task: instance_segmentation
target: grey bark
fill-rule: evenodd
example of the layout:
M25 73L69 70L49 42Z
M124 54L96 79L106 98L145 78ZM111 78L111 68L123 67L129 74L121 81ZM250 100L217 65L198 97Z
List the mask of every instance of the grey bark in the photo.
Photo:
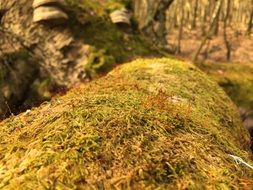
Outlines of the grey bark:
M213 33L217 20L219 17L222 4L222 1L221 0L217 0L215 8L213 13L212 16L209 28L201 43L199 47L194 54L193 59L193 61L197 61L198 57L198 56L200 53L202 49L206 43L211 37L213 34Z
M167 44L166 37L167 32L166 29L166 12L174 0L135 0L134 3L134 15L139 25L139 29L146 35L151 38L152 38L153 41L158 43L158 45L162 45L163 46Z
M69 87L81 80L80 76L83 72L84 65L87 58L88 46L84 44L74 37L74 36L66 26L50 26L50 23L40 24L33 23L32 19L33 15L32 0L7 0L9 1L1 0L1 5L6 11L1 20L1 26L3 31L13 36L11 41L4 36L5 41L15 47L14 49L26 48L29 52L40 60L38 63L49 75L53 79L55 83L61 86ZM14 50L10 49L4 49L4 54ZM0 43L2 47L7 44Z
M192 29L195 29L196 27L196 22L198 11L199 4L199 0L195 0L193 14L192 24L191 25Z
M246 33L246 35L250 36L252 31L253 19L253 0L251 0L251 8L250 17L248 21L248 25Z
M181 1L179 2L181 7L182 7L182 9L181 13L179 17L180 17L180 22L178 32L177 46L176 53L177 54L181 53L181 42L183 35L184 20L185 14L183 7L184 0L183 2L183 0L179 0Z
M29 94L27 94L34 80L44 74L46 77L51 79L56 86L61 87L68 88L83 80L83 78L85 71L84 67L88 60L90 46L85 44L73 34L67 24L59 25L53 25L49 22L43 24L33 23L33 10L32 6L33 0L0 0L0 17L1 21L0 26L0 119L16 111L14 108L20 107ZM25 51L26 57L22 57Z
M229 0L225 0L225 10L226 8L224 20L223 31L223 36L225 44L227 50L226 57L228 61L230 60L231 56L231 45L227 37L227 29L228 21L230 13L230 9L231 1Z

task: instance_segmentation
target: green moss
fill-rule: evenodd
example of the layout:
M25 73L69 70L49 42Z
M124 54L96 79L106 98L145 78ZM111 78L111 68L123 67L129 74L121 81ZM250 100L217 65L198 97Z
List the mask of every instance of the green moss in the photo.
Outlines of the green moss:
M127 4L126 2L120 1L103 1L95 0L91 2L87 1L81 1L74 0L70 1L66 1L69 3L69 14L71 18L70 21L69 26L76 38L78 38L88 44L94 47L99 51L100 49L105 50L108 56L113 56L117 64L133 58L147 56L158 56L162 54L159 49L154 47L151 43L140 34L133 30L130 32L126 32L111 22L109 15L111 11ZM82 21L85 24L81 24Z
M113 12L112 11L124 8L131 8L132 4L131 0L107 0L104 5L109 12Z
M6 64L5 66L3 62L0 62L0 81L3 81L5 77L6 77L8 73L8 69L6 68Z
M248 108L249 109L253 109L253 65L251 64L234 63L230 63L216 64L207 63L203 65L200 68L206 72L215 79L218 83L226 92L236 104L240 107Z
M0 188L5 189L164 189L241 189L251 188L253 171L241 165L237 165L227 154L233 154L239 156L251 164L249 149L249 136L241 124L234 105L221 89L214 82L192 65L171 59L146 59L131 62L115 69L107 76L75 89L63 96L55 99L31 111L4 121L0 124Z
M112 69L112 68L115 63L114 57L106 55L106 51L102 49L98 51L94 48L91 47L90 50L88 59L88 63L85 66L85 70L88 76L92 78L94 78L97 74L98 73L103 73L107 72Z

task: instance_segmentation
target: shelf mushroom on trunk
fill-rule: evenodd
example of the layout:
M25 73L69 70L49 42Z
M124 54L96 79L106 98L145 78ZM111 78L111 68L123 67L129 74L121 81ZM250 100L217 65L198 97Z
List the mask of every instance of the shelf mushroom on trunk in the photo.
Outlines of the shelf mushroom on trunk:
M124 8L121 9L117 10L116 10L111 13L110 16L112 22L122 29L129 29L131 25L131 21L130 20L131 16L128 10Z
M68 15L64 12L63 7L64 9L64 1L62 0L34 0L33 5L34 10L33 17L33 22L47 22L55 24L59 24L62 23L68 19Z
M42 6L52 6L63 7L64 9L64 0L34 0L33 4L33 8L35 9Z
M33 22L38 22L52 20L59 22L64 21L68 19L68 15L60 9L56 7L40 7L34 10Z

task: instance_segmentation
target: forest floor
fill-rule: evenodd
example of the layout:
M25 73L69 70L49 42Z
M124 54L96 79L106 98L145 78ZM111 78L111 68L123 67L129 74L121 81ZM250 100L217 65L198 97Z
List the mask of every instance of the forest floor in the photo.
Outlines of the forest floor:
M229 28L227 33L228 39L231 45L232 49L231 56L231 60L228 62L246 63L253 63L253 35L249 36L245 36L245 29L238 29L235 31ZM206 43L199 56L199 60L204 60L210 62L217 62L221 63L227 62L226 55L226 49L223 36L223 31L220 30L218 36L213 36L211 40ZM176 55L187 60L191 60L195 51L196 51L200 44L203 38L200 31L192 30L185 28L183 32L181 43L181 52ZM169 48L175 48L178 40L178 30L172 30L168 35L168 43Z

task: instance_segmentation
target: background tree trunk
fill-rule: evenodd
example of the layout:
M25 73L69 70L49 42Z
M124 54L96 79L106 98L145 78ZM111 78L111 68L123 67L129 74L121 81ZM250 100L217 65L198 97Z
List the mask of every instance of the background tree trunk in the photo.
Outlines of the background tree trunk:
M222 4L222 1L221 0L217 0L216 4L211 20L209 27L209 28L201 43L199 47L194 54L193 59L194 63L196 60L197 62L198 56L200 53L202 49L206 43L213 34L214 30L216 27L218 18L219 18L221 8Z
M183 8L181 13L178 14L180 14L179 18L180 16L180 21L178 31L178 36L177 43L176 54L182 53L181 52L181 42L183 35L184 22L185 12ZM184 1L182 0L180 0L180 6L183 7Z
M193 14L192 24L191 25L192 29L195 29L196 27L196 22L198 11L199 4L199 0L195 0Z
M231 46L229 41L227 37L227 28L228 22L230 11L231 0L225 0L225 14L223 28L223 36L225 44L227 50L226 57L228 61L230 60L231 56Z
M166 45L166 33L167 35L166 26L166 12L174 0L135 0L134 3L134 14L135 18L138 22L139 28L144 34L151 38L152 38L153 41L158 43L158 44L163 46Z
M251 0L251 8L250 17L248 23L247 32L246 30L246 35L250 36L251 34L253 22L253 0Z

